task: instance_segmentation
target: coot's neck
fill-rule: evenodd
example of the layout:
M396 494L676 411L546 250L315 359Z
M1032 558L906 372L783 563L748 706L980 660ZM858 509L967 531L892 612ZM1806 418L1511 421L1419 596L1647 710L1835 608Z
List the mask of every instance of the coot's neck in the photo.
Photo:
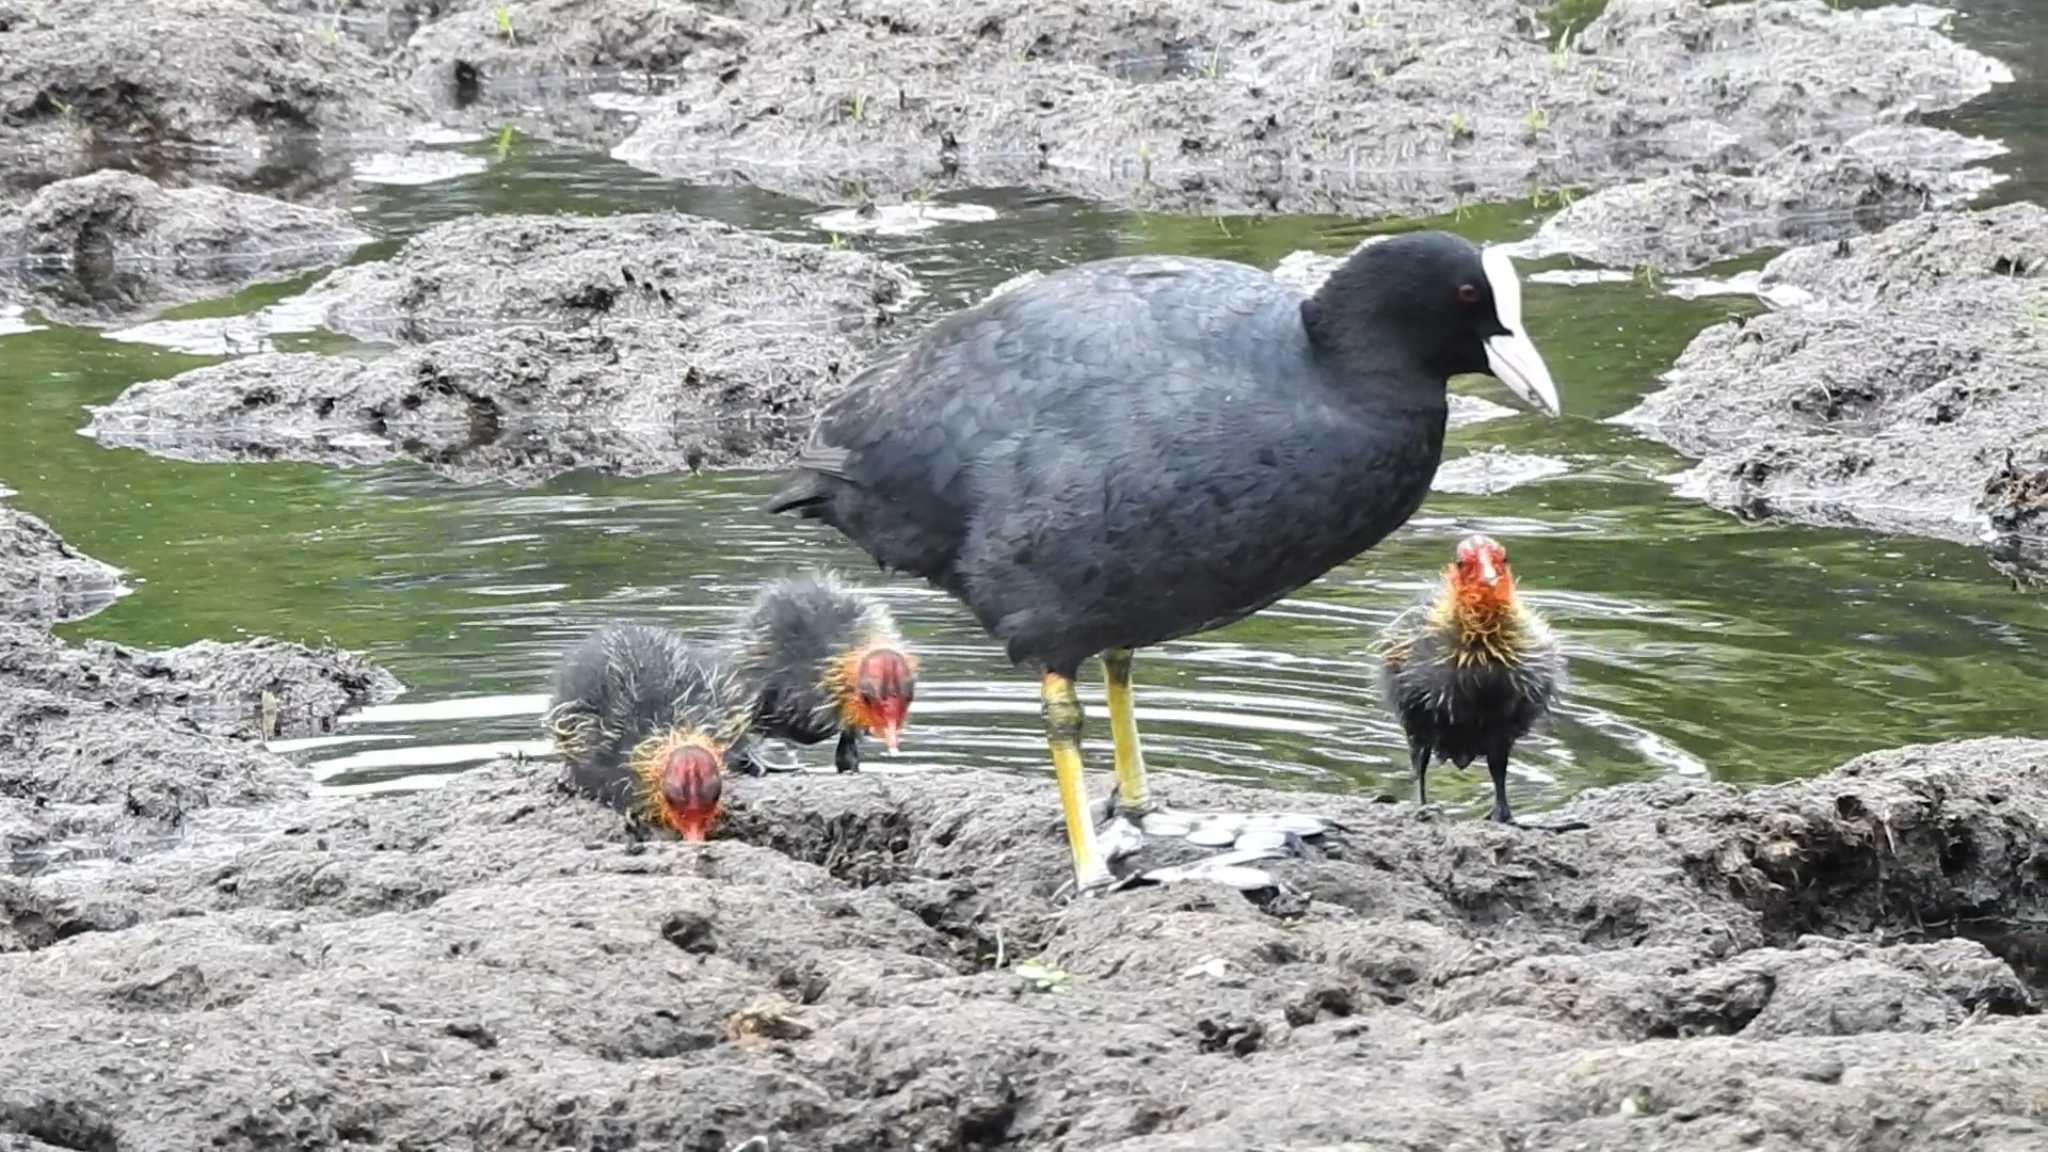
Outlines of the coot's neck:
M1320 293L1301 304L1301 317L1314 354L1339 401L1376 411L1409 413L1421 416L1448 411L1446 383L1450 374L1413 340L1387 339L1385 333L1365 324L1350 322Z
M1316 453L1327 464L1319 477L1322 498L1332 514L1326 521L1329 564L1341 562L1371 547L1408 520L1427 498L1440 461L1447 428L1448 404L1443 386L1416 387L1416 365L1396 363L1371 349L1337 349L1316 352L1324 367L1323 410L1304 433L1317 443Z

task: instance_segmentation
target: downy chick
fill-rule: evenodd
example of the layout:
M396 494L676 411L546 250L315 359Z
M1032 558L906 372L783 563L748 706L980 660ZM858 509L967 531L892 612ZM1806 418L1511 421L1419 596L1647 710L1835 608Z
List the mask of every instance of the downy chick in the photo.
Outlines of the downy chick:
M1399 718L1408 741L1419 803L1427 804L1425 775L1432 757L1464 767L1484 756L1494 785L1493 821L1513 823L1506 792L1508 765L1513 744L1539 724L1547 725L1566 680L1565 662L1545 621L1518 598L1503 546L1489 537L1474 533L1460 542L1439 591L1429 600L1399 615L1382 636L1379 682L1384 705Z

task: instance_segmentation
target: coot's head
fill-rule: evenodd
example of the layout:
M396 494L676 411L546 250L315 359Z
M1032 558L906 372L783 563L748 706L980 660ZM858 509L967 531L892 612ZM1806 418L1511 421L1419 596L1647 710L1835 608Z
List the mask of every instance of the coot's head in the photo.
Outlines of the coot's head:
M710 738L696 732L676 731L649 741L634 755L647 813L688 841L706 841L721 816L723 755Z
M1447 583L1461 615L1488 615L1514 601L1514 584L1504 547L1487 535L1474 533L1465 537L1457 546L1453 562L1446 572Z
M829 685L845 726L880 737L892 753L896 751L915 694L916 666L913 656L887 645L862 645L845 654Z
M1397 235L1358 250L1330 276L1304 311L1317 339L1356 347L1374 356L1397 344L1433 378L1417 385L1437 386L1450 376L1477 372L1494 376L1527 403L1555 417L1562 410L1548 369L1522 325L1520 284L1511 260L1499 248L1478 248L1462 238L1438 231Z

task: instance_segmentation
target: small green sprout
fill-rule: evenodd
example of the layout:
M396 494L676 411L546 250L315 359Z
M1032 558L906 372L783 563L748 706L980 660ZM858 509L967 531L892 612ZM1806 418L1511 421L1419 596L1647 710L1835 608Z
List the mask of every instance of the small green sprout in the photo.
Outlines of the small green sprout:
M1032 959L1019 962L1011 966L1010 971L1030 984L1034 990L1041 992L1059 993L1069 990L1072 981L1069 974L1038 959Z

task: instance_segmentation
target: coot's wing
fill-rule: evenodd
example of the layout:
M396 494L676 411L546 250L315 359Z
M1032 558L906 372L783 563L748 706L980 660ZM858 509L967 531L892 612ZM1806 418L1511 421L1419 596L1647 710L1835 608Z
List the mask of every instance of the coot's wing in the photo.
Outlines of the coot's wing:
M969 519L967 473L992 447L1025 432L1129 418L1130 397L1172 376L1186 378L1189 358L1258 356L1257 341L1241 348L1206 338L1292 292L1263 273L1240 263L1167 257L1139 257L1093 263L1056 273L950 317L917 341L861 374L823 415L796 467L858 488L859 498L885 502L894 521L915 523L927 541L957 543ZM859 530L841 509L840 526L862 544Z

